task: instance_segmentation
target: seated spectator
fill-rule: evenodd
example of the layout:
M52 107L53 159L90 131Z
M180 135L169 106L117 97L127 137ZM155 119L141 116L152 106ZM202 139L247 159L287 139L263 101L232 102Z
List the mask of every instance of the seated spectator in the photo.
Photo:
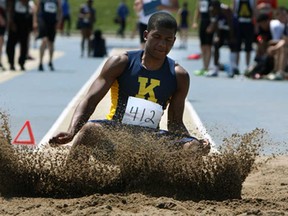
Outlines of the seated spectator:
M257 23L259 27L259 31L257 37L257 50L255 59L255 63L256 63L253 67L249 69L245 75L252 78L263 78L271 72L274 71L278 63L278 58L275 62L274 55L279 52L275 50L279 50L283 45L281 40L284 34L285 25L277 19L270 19L269 15L265 14L260 14L257 18ZM274 79L283 79L278 77Z
M93 51L92 57L103 57L107 55L106 46L106 42L104 38L102 36L102 32L99 30L95 30L94 34L94 38L92 39L91 48Z
M281 38L274 46L270 46L268 49L268 55L273 56L274 56L274 60L275 62L273 71L266 76L270 80L281 80L285 78L286 77L288 77L286 72L285 71L287 64L287 46L288 36L287 32L288 18L288 13L286 8L282 7L281 7L279 8L278 8L275 14L275 18L279 20L282 25L283 23L283 33Z

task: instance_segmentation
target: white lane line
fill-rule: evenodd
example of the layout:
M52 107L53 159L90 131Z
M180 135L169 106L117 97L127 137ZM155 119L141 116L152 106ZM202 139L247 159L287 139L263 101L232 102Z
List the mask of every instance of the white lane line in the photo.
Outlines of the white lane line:
M216 145L212 138L208 133L201 120L200 119L193 106L189 101L186 101L185 105L187 109L189 114L190 114L193 121L197 127L198 130L202 135L205 139L208 139L211 145L211 152L214 153L218 152Z
M80 97L83 96L84 92L89 88L100 72L102 68L106 61L106 59L105 58L99 66L80 90L76 95L70 102L66 107L53 125L50 129L42 139L39 143L38 146L45 146L48 142L51 137L52 137L63 122L66 117L68 116L69 112L71 112L72 108L76 106L76 103L78 103Z
M6 71L2 72L0 70L0 84L5 82L18 76L23 75L29 71L34 69L38 67L38 61L39 57L38 50L34 49L32 49L28 51L30 52L32 56L35 56L35 59L31 61L26 61L25 64L26 71L22 71L17 69L17 66L15 71L12 71L8 69ZM54 58L54 60L63 56L64 54L64 52L60 51L55 51L54 54L53 60ZM43 59L43 63L48 63L49 59L48 60L48 55L45 55ZM4 64L6 68L8 64L8 60L6 56L3 61L3 66ZM16 53L15 55L19 56L19 49L16 49Z

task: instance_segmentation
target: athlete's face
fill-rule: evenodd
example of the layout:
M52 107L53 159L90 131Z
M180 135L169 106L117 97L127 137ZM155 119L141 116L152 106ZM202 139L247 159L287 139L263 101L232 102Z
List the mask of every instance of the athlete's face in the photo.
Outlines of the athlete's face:
M162 27L151 30L148 33L147 29L144 33L144 38L146 42L145 47L145 49L148 53L156 58L162 58L166 57L172 48L176 39L175 34L175 30L166 28L161 28Z

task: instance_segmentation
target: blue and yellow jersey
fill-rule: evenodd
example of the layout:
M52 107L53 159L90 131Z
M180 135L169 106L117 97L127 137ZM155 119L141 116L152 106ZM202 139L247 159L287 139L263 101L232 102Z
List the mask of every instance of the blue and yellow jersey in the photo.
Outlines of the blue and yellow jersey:
M254 0L238 0L240 1L236 1L235 7L236 17L238 18L239 22L252 22L253 14L253 7L255 3L254 4Z
M166 108L170 99L175 92L177 87L177 84L175 68L175 62L167 56L161 68L153 71L145 69L141 63L141 59L143 54L143 50L138 51L130 51L127 53L128 57L128 62L126 67L124 71L115 81L112 85L111 90L111 105L110 112L107 116L107 119L112 120L121 121L123 117L126 107L127 101L129 96L145 99L156 103L162 106L164 111Z

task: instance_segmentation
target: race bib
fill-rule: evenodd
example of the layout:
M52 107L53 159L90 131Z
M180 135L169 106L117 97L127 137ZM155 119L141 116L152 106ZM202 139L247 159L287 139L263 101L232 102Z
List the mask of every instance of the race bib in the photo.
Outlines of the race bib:
M90 21L90 19L86 17L84 18L83 19L84 24L85 23L89 23Z
M57 7L55 2L45 2L44 7L44 11L50 13L56 13L57 11Z
M27 11L27 7L20 2L18 0L15 4L15 12L20 13L26 13Z
M153 128L157 128L160 122L163 112L162 106L158 104L144 99L133 97L129 97L124 116L123 115L122 123L125 124L135 125Z
M209 6L208 1L200 1L199 5L199 9L201 13L207 13L208 12Z

